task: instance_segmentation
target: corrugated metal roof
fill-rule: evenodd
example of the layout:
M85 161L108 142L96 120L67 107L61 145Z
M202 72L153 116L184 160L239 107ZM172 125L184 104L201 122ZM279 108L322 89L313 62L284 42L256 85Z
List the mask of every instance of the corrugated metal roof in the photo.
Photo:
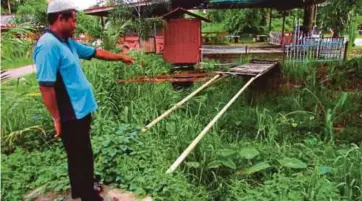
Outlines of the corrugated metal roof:
M230 3L240 3L249 4L262 3L267 1L269 0L211 0L212 3L227 3L225 2Z
M241 8L271 8L283 10L287 9L300 8L307 6L322 3L327 1L325 0L174 0L171 2L171 0L141 0L130 3L123 5L132 6L137 6L146 7L151 5L164 4L171 4L173 8L181 7L185 9L199 8L200 9L218 9ZM113 9L113 6L106 7L98 7L87 9L84 11L86 14L102 16L107 16L109 12Z
M322 3L326 1L327 0L210 0L207 4L207 8L268 8L285 9L289 9L307 6Z
M168 2L168 0L134 0L132 1L127 1L127 2L122 4L122 5L130 7L145 7L158 5L162 5ZM106 16L119 4L114 4L116 5L106 6L98 6L84 10L85 14L99 16Z

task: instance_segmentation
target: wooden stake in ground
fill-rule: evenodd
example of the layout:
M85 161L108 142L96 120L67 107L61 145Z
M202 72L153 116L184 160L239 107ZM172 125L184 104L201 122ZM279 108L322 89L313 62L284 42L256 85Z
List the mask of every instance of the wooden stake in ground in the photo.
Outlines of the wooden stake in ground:
M188 155L196 146L211 128L217 121L227 110L237 99L252 82L259 77L265 73L266 72L263 72L250 79L237 93L224 107L214 118L202 131L197 137L184 151L170 167L167 171L166 173L171 173L175 171L177 167L181 164Z
M181 106L189 100L196 95L201 91L210 85L215 81L221 77L221 75L217 75L215 76L203 85L189 95L185 98L176 104L168 110L154 120L142 129L142 132L145 132L170 114L175 110Z

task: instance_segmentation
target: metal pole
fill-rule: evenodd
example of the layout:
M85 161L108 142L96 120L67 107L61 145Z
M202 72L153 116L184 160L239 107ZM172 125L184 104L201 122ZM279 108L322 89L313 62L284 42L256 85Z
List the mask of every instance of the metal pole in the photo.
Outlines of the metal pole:
M262 75L268 71L261 73L250 79L237 93L224 107L214 118L202 131L197 137L184 151L170 167L166 172L167 173L171 173L175 171L177 167L181 164L188 155L196 146L211 128L217 121L227 110L237 99L252 82L256 79Z
M138 19L140 23L141 17L141 13L142 11L140 6L138 6ZM138 35L139 39L138 43L139 41L139 48L141 51L142 47L142 40L140 35ZM148 38L148 35L147 36Z
M154 49L156 54L157 52L157 47L156 38L157 32L156 27L156 23L154 23Z
M281 44L283 47L284 43L284 39L285 29L285 25L286 13L287 12L283 11L283 22L282 31Z
M215 76L207 82L192 93L182 100L176 104L168 110L154 120L142 129L142 132L146 132L148 130L160 121L166 117L170 114L175 110L181 106L186 102L196 95L201 91L211 84L219 78L221 77L221 75L217 75Z

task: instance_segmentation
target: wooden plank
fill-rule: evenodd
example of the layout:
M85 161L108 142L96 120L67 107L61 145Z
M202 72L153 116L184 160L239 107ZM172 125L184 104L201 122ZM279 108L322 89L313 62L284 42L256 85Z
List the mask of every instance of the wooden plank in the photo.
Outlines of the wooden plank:
M226 75L240 76L244 75L247 76L254 76L257 74L253 73L244 73L230 72L219 72L219 74Z
M124 84L141 83L160 83L171 82L175 83L184 82L200 82L205 81L209 78L207 77L195 77L191 78L155 78L141 79L123 80L117 80L117 84Z
M250 64L238 66L233 68L231 68L230 72L241 74L254 74L254 75L265 71L270 69L276 66L277 63L271 63L267 64L263 63L250 63Z

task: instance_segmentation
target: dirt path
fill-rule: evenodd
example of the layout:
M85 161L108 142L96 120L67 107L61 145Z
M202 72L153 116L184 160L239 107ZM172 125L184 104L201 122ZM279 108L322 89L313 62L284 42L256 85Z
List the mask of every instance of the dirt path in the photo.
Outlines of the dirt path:
M8 80L15 79L22 77L29 74L37 72L34 64L31 65L28 65L23 67L17 68L16 69L2 70L0 74L1 76L1 82Z
M148 196L143 198L138 197L132 193L118 189L109 187L108 186L104 186L103 192L100 194L106 198L112 198L112 200L110 201L152 201L152 198ZM39 188L34 190L30 192L26 195L24 197L24 201L50 201L55 200L70 201L80 201L80 199L72 199L69 192L67 196L51 192L43 194L44 187Z

